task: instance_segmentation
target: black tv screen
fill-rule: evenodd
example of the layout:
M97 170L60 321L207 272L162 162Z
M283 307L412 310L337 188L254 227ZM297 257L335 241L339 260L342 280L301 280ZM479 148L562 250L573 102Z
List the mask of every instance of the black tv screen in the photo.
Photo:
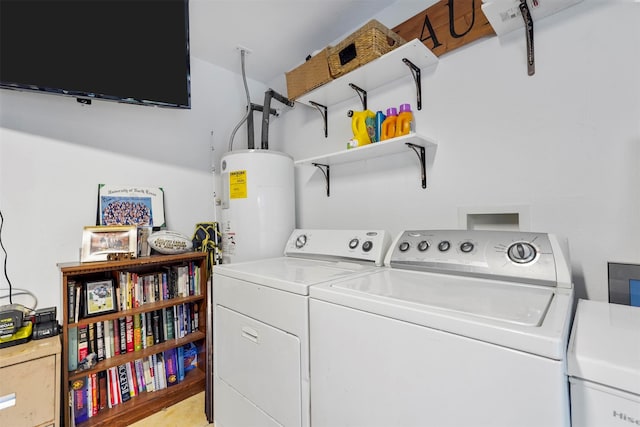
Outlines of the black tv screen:
M190 70L188 0L0 0L0 87L72 96L82 100L99 99L146 105L152 105L179 108L190 108Z

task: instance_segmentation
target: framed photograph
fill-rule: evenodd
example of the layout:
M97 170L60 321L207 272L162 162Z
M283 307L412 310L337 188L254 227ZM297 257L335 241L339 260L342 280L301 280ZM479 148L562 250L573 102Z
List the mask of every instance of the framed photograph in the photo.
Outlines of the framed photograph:
M166 226L164 211L164 190L159 187L145 187L117 186L105 184L99 184L98 191L98 204L96 225L129 225L162 227Z
M84 228L81 255L81 262L106 261L109 254L118 253L131 253L135 259L137 252L137 226L89 226Z
M109 279L108 280L90 281L85 283L85 316L92 316L117 311L116 300L116 292L113 280Z

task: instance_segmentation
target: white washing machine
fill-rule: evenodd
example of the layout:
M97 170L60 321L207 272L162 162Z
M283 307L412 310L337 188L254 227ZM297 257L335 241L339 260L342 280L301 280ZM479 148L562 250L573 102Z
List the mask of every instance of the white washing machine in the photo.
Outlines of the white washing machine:
M571 391L572 427L599 427L636 426L640 425L640 307L628 306L597 301L579 300L568 349L568 367Z
M436 426L538 427L569 426L569 397L566 367L566 350L572 314L573 292L567 247L553 235L541 233L447 230L402 232L394 243L385 262L389 267L361 277L337 280L310 288L310 335L312 422L313 427L413 427Z
M309 330L308 301L309 287L340 278L362 276L381 268L391 239L386 232L378 230L294 230L287 242L283 257L215 266L213 273L214 340L214 416L216 427L310 426L309 364Z

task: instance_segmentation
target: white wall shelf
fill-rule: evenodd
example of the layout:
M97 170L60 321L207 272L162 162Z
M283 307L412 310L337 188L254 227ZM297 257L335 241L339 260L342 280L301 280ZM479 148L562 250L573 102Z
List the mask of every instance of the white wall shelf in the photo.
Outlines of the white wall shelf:
M423 70L437 65L438 59L419 39L414 39L384 55L342 76L299 97L296 101L304 104L313 106L312 102L328 106L353 98L356 94L350 85L350 83L366 90L372 90L401 77L409 75L410 69L403 60L405 58L417 67Z
M391 155L413 150L420 159L422 188L426 188L426 148L438 145L434 141L412 132L411 134L359 147L339 151L296 161L294 165L309 165L314 166L322 170L326 180L327 196L330 196L330 166L337 165L365 160L383 156Z
M325 137L328 137L327 124L327 106L339 103L358 95L363 103L363 109L366 109L366 91L375 89L394 80L410 74L413 78L416 86L417 110L421 109L421 70L437 66L438 58L417 38L386 54L300 97L295 101L317 108L324 118ZM295 165L311 165L321 170L326 180L327 197L330 195L330 171L331 165L347 163L413 150L420 159L422 188L426 188L426 160L425 151L426 147L435 143L417 134L413 133L408 135L359 147L296 161Z

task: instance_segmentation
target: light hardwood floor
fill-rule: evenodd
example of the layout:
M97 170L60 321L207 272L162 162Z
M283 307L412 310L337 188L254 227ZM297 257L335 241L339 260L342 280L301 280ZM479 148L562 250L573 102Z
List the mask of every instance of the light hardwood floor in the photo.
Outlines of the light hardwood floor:
M204 402L205 393L202 392L179 403L164 409L161 411L130 425L129 427L210 427L215 425L208 423L205 415Z

